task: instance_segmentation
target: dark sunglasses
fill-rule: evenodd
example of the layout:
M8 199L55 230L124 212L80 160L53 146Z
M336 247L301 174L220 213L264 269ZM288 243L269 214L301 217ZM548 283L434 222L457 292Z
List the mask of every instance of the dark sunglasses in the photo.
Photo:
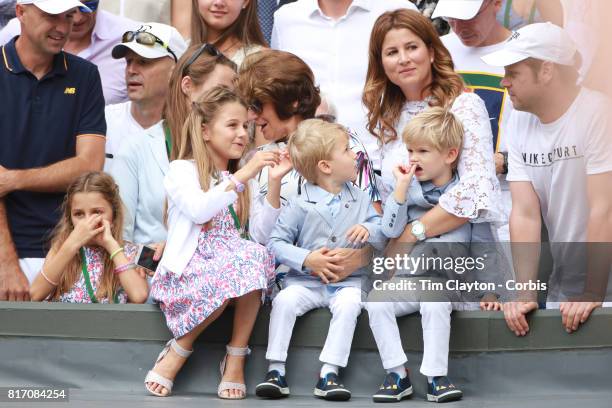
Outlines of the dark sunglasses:
M97 11L99 4L99 0L93 0L89 1L82 1L82 4L88 8L93 12ZM91 11L89 11L84 7L79 7L79 11L83 13L88 13Z
M336 121L336 116L331 114L320 114L315 116L315 119L319 119L330 123L335 123Z
M254 100L249 103L248 108L251 111L256 115L260 115L262 113L263 109L263 104L258 100Z
M177 58L174 52L170 49L168 45L152 33L141 31L129 31L125 32L122 38L122 43L127 43L135 41L139 44L152 47L156 44L160 44L164 48L170 53L176 62Z
M197 50L189 59L185 65L183 69L183 76L185 76L190 66L205 52L214 57L219 57L226 58L214 45L207 43L203 43Z

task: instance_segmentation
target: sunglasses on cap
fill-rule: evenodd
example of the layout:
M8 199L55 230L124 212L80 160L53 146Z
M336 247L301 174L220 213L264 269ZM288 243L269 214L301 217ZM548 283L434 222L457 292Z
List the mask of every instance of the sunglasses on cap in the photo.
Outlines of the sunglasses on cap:
M211 56L216 57L223 58L227 59L224 54L219 51L214 45L207 43L203 43L193 54L186 63L183 69L183 76L185 76L190 66L205 52Z
M81 3L88 8L90 9L88 10L84 7L79 7L79 11L83 13L86 13L93 12L97 11L99 4L99 0L93 0L89 1L82 1Z
M153 34L148 32L142 31L129 31L125 32L122 38L122 43L127 43L135 41L139 44L152 47L156 44L160 44L164 48L170 53L176 62L177 58L174 52L170 49L168 45L163 42L163 41Z

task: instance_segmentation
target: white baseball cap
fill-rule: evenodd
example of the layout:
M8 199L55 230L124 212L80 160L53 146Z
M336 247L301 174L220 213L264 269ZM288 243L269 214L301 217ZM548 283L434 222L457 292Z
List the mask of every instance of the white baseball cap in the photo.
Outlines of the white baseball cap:
M36 6L41 10L46 13L54 15L60 14L68 11L77 7L81 9L90 12L92 11L86 6L78 0L18 0L17 4L27 5L28 4L32 4Z
M143 24L134 31L129 31L124 34L122 42L114 47L112 51L113 58L117 59L124 58L129 49L141 56L148 59L153 59L165 57L169 57L177 61L187 49L187 44L176 28L165 24L151 22ZM147 39L146 34L153 35L153 44L146 44ZM140 33L146 33L143 37L139 37Z
M544 23L537 23L525 26L512 34L499 50L482 57L482 60L486 63L493 66L506 66L514 64L528 58L534 58L540 60L548 61L562 65L574 65L577 49L576 45L568 34L561 28L549 22Z
M463 20L469 20L476 16L482 5L485 0L439 0L433 13L431 18L445 17Z

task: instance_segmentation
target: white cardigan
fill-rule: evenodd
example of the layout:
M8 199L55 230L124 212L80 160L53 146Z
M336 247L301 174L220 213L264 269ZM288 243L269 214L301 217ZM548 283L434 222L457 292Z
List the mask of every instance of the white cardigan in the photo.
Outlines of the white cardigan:
M164 185L168 200L168 235L165 250L158 269L160 273L170 272L181 276L196 250L202 225L209 221L223 209L237 200L238 196L234 190L225 191L230 181L225 181L212 187L207 192L201 189L198 177L197 169L193 160L177 160L170 163L168 171L164 179ZM249 228L251 238L258 243L266 243L281 210L275 209L265 200L255 200L257 190L256 182L250 179L251 198Z

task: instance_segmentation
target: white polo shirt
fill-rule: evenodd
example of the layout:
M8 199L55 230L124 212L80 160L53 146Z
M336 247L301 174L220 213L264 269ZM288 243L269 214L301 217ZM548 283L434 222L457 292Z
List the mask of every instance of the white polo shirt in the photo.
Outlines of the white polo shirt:
M359 136L373 162L378 164L379 148L377 139L366 130L366 110L361 101L367 71L370 34L377 18L384 12L401 8L417 10L415 5L406 0L353 0L345 16L335 20L325 15L319 7L317 0L301 0L284 6L275 13L271 45L272 48L290 52L302 58L310 67L314 73L317 84L335 105L338 113L338 122L353 129Z

